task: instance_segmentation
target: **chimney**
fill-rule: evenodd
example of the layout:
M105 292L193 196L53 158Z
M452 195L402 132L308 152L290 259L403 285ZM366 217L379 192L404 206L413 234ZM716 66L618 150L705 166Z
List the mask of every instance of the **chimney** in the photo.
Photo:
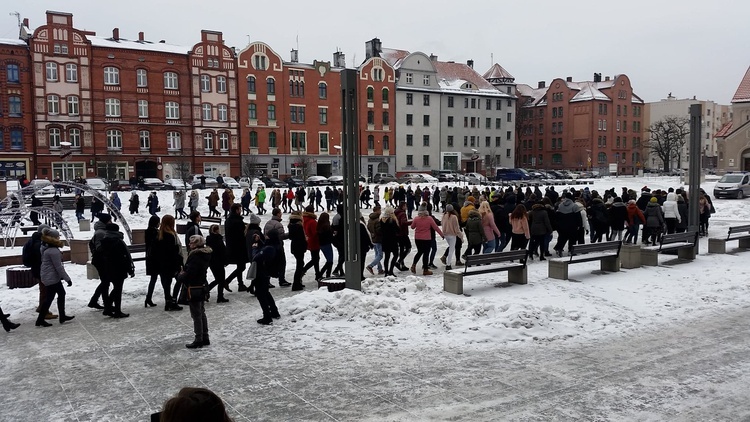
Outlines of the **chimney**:
M433 63L434 62L438 61L438 56L433 54L430 55L430 59Z
M474 61L472 60L467 60L467 66L468 66L473 69L474 67Z
M544 81L539 81L538 84L538 89L545 88L546 84L546 82Z
M333 54L333 66L335 67L342 68L346 68L345 55L343 52L337 51Z
M366 42L366 60L373 57L380 57L382 52L382 44L378 37Z
M138 40L140 41L144 41L144 36L145 36L144 32L139 32L138 35Z
M118 40L120 39L119 34L119 28L114 28L112 32L112 38L117 41Z
M605 76L605 81L610 81L610 76Z
M298 63L299 60L298 55L298 50L294 49L292 49L291 52L291 62L294 63Z
M23 21L23 26L28 28L29 26L29 20L28 18L24 18Z
M572 82L572 77L568 76L567 78L566 76L566 82Z
M601 73L594 73L594 78L593 82L601 82Z

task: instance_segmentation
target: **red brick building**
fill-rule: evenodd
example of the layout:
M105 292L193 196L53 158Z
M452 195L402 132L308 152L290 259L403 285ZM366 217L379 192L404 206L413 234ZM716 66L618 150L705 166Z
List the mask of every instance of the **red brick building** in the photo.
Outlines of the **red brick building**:
M395 116L396 93L395 89L396 75L394 68L385 59L378 57L371 57L361 64L358 70L359 75L358 94L358 108L359 118L358 122L362 173L370 177L377 173L388 173L395 174L396 167L395 158L396 141L395 128Z
M32 78L28 47L25 42L18 40L0 39L0 178L13 178L26 174L31 178L34 159L33 99L31 94Z
M543 81L535 89L519 83L518 90L521 105L520 120L518 127L516 167L545 169L596 170L603 174L609 174L610 164L616 165L619 174L635 174L642 165L642 116L643 100L634 93L629 78L625 75L618 75L613 78L607 77L602 81L600 74L594 74L594 81L573 82L571 78L552 80L548 87Z

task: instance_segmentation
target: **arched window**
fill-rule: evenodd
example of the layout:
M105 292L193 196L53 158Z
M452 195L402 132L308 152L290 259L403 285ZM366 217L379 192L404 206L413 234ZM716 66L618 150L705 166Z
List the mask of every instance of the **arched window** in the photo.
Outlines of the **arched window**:
M275 95L275 79L271 78L268 78L267 81L267 94L270 95Z
M606 163L607 161L607 157L606 153L602 152L601 152L599 153L598 154L598 162L601 163Z
M389 103L389 92L388 88L383 88L382 91L382 103L386 104Z
M368 87L367 90L367 101L369 102L373 102L374 100L374 88L372 87Z
M256 93L256 78L253 76L249 76L247 79L247 89L248 93Z
M327 86L324 82L320 82L319 85L319 98L322 99L326 99L327 97Z
M120 81L119 74L119 69L115 67L109 66L104 68L104 85L119 85Z

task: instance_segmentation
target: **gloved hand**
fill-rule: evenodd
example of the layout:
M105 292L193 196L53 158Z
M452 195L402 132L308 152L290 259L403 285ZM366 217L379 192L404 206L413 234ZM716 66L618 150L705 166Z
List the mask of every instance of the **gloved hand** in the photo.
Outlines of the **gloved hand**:
M67 280L67 286L70 287L71 287L73 283L72 282L71 280Z

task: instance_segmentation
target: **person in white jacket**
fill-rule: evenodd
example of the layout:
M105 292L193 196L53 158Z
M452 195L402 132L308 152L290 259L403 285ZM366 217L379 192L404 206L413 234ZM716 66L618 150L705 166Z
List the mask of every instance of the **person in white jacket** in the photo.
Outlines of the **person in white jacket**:
M582 227L579 229L578 234L576 239L578 244L586 244L585 237L586 235L590 236L589 242L592 242L591 235L592 235L585 206L582 199L578 199L575 203L576 209L580 213L582 222Z
M681 217L679 212L677 203L676 198L676 194L673 192L669 192L665 201L662 206L663 211L668 234L675 233L677 223L681 222Z

